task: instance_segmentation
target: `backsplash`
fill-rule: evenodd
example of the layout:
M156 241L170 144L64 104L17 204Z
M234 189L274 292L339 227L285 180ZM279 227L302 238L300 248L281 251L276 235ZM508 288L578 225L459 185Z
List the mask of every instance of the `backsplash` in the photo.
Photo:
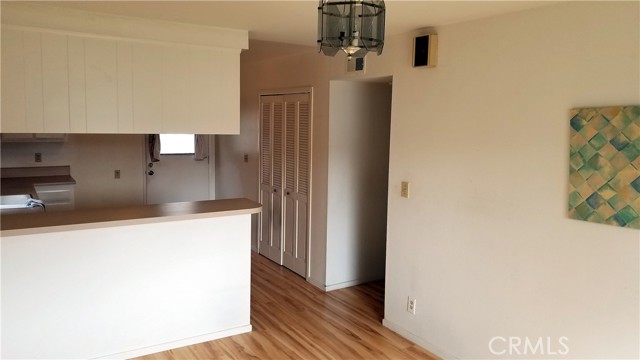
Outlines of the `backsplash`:
M47 143L31 142L0 142L1 158L1 168L15 167L58 166L69 165L71 169L71 174L77 183L75 193L76 208L108 207L126 205L139 205L143 203L144 193L144 135L80 134L69 134L66 142L51 142ZM114 179L113 175L116 168L121 171L121 179ZM35 162L35 153L41 154L41 162Z

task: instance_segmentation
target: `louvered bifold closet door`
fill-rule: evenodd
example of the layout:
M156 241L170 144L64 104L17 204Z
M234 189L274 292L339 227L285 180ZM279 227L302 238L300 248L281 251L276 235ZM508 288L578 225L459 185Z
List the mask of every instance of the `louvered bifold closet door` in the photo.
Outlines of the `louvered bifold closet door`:
M284 127L284 106L283 102L275 102L273 105L273 127L272 136L273 140L272 149L272 161L273 165L272 170L272 215L271 224L272 228L271 239L269 246L269 253L268 257L273 261L282 264L282 241L283 219L282 213L283 209L283 182L284 160L283 152L284 140L283 142L284 135L283 131Z
M261 214L259 244L259 252L280 265L282 262L282 252L281 248L282 238L282 220L283 154L283 113L284 101L282 96L262 96L260 107L261 111L260 146L260 164L261 168L260 175L260 200L263 206Z
M283 262L285 266L302 276L306 276L309 204L310 154L310 121L309 94L285 95L285 172L284 217Z
M266 102L261 101L260 140L260 166L261 170L260 175L260 201L263 207L260 216L259 252L267 257L269 253L269 246L271 239L271 216L272 210L271 203L272 181L272 166L271 141L273 109L273 103L265 101L269 99L260 99Z

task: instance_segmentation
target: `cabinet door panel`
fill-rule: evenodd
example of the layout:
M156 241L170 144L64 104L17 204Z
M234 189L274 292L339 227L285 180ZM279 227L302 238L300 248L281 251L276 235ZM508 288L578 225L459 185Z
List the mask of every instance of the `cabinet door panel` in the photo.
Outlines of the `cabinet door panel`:
M63 35L46 33L42 33L42 60L43 82L43 100L44 128L45 132L54 133L66 133L70 131L69 114L69 85L67 37Z
M162 132L161 126L162 122L162 57L163 55L162 46L154 44L137 43L133 45L133 108L134 132L139 133L157 133Z
M26 109L26 132L44 132L43 95L42 51L41 33L28 31L23 33L25 66L25 87Z
M163 66L162 77L163 83L162 87L163 91L163 123L162 127L164 132L173 133L193 133L194 129L198 129L198 125L189 117L189 48L180 46L165 46L163 50Z
M225 93L221 98L225 100L224 105L225 113L223 118L224 123L220 124L220 129L225 133L236 134L240 134L240 62L239 53L226 51L223 55L223 60L221 68L225 69L220 82L223 86Z
M85 53L84 38L71 36L68 39L68 58L69 80L69 109L70 133L83 133L87 131L86 112L86 91L85 68Z
M291 269L302 276L306 276L307 272L307 249L308 235L309 211L309 207L308 203L299 200L297 208L297 216L296 220L297 228L296 246L295 257L295 266Z
M100 39L85 38L86 101L87 132L92 133L117 133L117 70L116 41Z
M2 29L1 47L2 55L1 64L1 74L2 78L1 85L2 96L1 109L2 113L0 122L1 126L1 132L26 132L26 114L25 91L23 42L23 32L10 29Z
M221 50L212 51L212 58L213 66L210 67L216 72L213 74L214 80L209 85L212 89L216 113L214 117L209 120L209 126L214 126L217 132L227 134L239 134L239 117L240 102L239 104L240 84L239 55L234 52Z
M118 41L117 46L117 69L118 109L118 133L132 133L134 129L133 112L133 80L132 45L130 42Z
M211 131L216 128L212 125L217 117L216 104L216 89L222 85L216 83L216 65L213 59L213 50L205 48L190 48L190 61L191 65L189 78L191 83L189 96L190 102L189 106L191 123L197 126L198 132L205 133L221 133L217 131Z
M271 206L271 187L262 185L261 188L261 202L263 207L260 216L261 221L260 226L259 249L259 253L268 257L269 256L271 237L271 215L272 211Z

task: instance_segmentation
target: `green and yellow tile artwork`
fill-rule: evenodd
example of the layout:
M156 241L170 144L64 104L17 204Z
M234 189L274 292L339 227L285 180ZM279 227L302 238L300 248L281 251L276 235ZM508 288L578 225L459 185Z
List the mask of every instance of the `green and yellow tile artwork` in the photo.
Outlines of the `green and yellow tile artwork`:
M622 106L620 107L585 108L572 109L570 124L570 162L568 212L569 218L636 229L640 229L640 106Z

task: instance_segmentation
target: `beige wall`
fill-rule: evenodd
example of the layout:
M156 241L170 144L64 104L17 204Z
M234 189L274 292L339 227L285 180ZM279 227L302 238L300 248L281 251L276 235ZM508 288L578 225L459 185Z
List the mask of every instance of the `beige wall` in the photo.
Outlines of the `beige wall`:
M83 208L128 205L142 205L144 200L144 135L91 135L69 134L67 142L53 143L9 143L5 142L1 144L1 167L47 166L70 165L72 177L76 180L75 193L75 202L76 208ZM42 153L43 163L34 163L34 152ZM121 170L121 179L114 179L114 172L117 169Z
M310 48L301 55L299 47L295 47L297 55L291 56L276 54L270 54L267 60L254 59L249 51L241 55L241 136L216 136L216 194L217 198L246 197L258 201L258 191L259 94L266 91L282 90L305 87L313 87L312 164L312 173L310 247L311 257L319 260L310 262L310 270L308 276L315 285L325 285L326 267L325 269L327 205L328 121L329 70L332 65L332 59L319 56L314 48ZM252 247L257 250L257 217L254 217ZM244 164L242 156L246 152L249 156L249 162Z
M487 345L493 336L547 337L557 346L559 336L568 337L569 358L639 358L640 250L639 231L570 220L566 216L567 203L569 111L572 107L640 104L640 3L582 2L556 5L438 28L440 47L439 66L433 69L411 68L412 33L389 38L382 57L367 56L367 77L393 76L389 188L385 324L441 356L463 358L492 358ZM239 137L223 137L219 143L217 193L257 198L257 92L266 89L314 86L313 191L311 254L312 281L325 285L327 206L329 80L345 78L343 56L333 59L313 53L242 64L242 125ZM411 199L399 198L401 180L411 181ZM406 313L407 296L417 299L417 315ZM238 154L248 152L253 162L245 166Z
M566 216L567 207L569 108L640 103L639 2L617 3L591 2L550 6L438 29L440 44L439 65L433 69L412 69L405 55L411 53L411 37L398 38L400 55L391 54L401 65L395 68L392 122L385 323L426 345L429 349L458 358L492 358L487 345L493 336L551 337L552 350L558 350L558 337L568 337L569 358L639 358L639 231L570 220ZM412 197L408 200L398 197L401 180L412 181ZM408 296L418 299L416 316L405 311Z
M388 79L380 83L374 82L335 80L330 83L329 125L328 196L327 200L326 283L323 288L331 290L356 284L384 278L385 268L387 201L391 107L391 86Z

